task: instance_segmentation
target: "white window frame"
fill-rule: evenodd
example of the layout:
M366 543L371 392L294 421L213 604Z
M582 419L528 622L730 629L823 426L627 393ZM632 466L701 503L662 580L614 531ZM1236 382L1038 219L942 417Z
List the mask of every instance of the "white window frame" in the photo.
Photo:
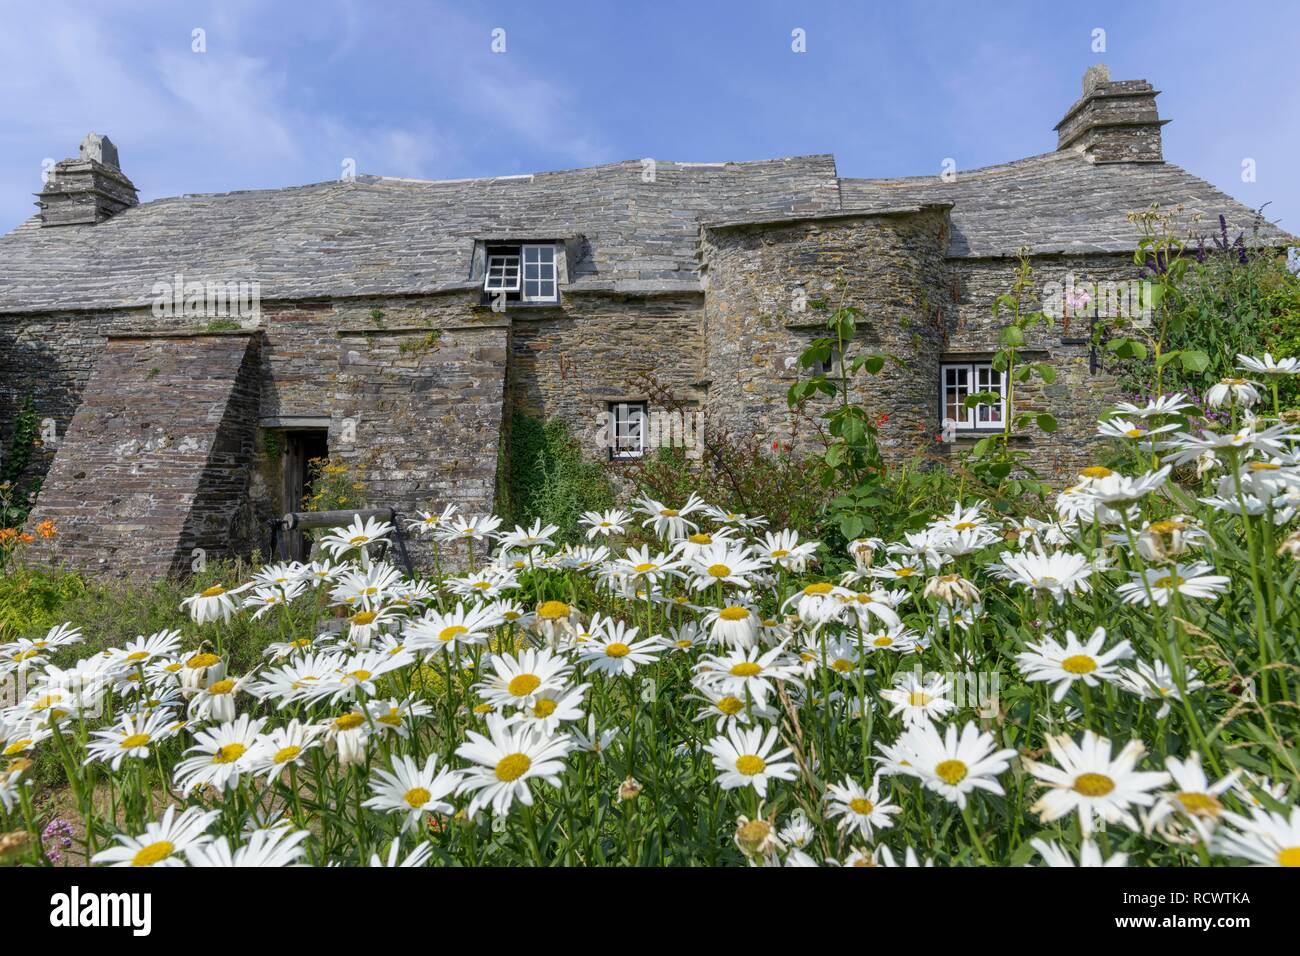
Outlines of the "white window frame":
M644 457L648 416L648 403L641 401L628 401L626 402L610 402L608 410L608 427L610 456L612 460L626 460ZM624 447L621 439L634 437L632 425L635 421L635 447Z
M946 427L950 421L954 423L958 432L1003 431L1006 413L1006 375L993 369L990 362L945 362L940 364L940 421ZM961 408L962 417L953 419L949 415L950 395L958 393L959 397L955 404L962 406L969 395L994 390L991 380L994 375L998 376L997 390L1002 398L997 406L998 416L996 420L989 416L995 407L992 403L984 403L972 408ZM949 370L966 372L966 382L964 388L955 384L950 387L948 377Z
M525 244L521 246L521 299L526 302L556 302L558 298L558 251L555 244ZM530 265L537 265L538 277L529 280L528 271ZM538 294L529 294L528 289L529 282L535 282L539 290ZM538 255L537 262L529 263L530 253ZM549 252L550 258L548 263L541 256L543 251ZM549 286L549 295L543 291ZM549 267L549 277L545 273Z
M489 255L485 271L484 292L489 293L521 292L523 269L522 267L522 254L504 253L494 253Z

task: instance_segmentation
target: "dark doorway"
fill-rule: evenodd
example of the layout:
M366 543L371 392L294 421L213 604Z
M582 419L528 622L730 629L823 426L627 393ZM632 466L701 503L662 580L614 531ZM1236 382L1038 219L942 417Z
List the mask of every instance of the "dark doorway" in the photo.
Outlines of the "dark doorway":
M305 510L305 501L312 492L313 459L324 459L328 458L327 431L323 429L296 429L282 432L283 448L282 470L284 482L283 487L283 511L287 513ZM304 561L310 552L310 537L297 529L285 535L281 558Z

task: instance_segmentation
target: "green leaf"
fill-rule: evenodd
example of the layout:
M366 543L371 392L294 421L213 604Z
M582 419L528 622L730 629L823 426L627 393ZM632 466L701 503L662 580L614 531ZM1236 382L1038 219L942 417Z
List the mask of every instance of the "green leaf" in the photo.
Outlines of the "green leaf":
M1052 384L1056 381L1057 373L1055 369L1052 365L1045 363L1039 363L1035 367L1041 379L1047 384Z
M868 373L873 375L877 374L884 368L885 362L885 356L877 354L867 358L864 365Z
M1038 426L1042 431L1050 433L1056 431L1058 426L1056 420L1051 414L1046 413L1042 413L1037 415L1036 419Z
M853 540L861 535L863 528L863 522L860 516L852 514L845 514L840 516L839 523L839 527L842 535L849 540Z
M1210 366L1210 356L1203 351L1197 350L1187 350L1181 353L1181 363L1184 369L1191 372L1203 372Z
M1002 327L999 334L1000 343L1004 346L1009 347L1019 347L1025 345L1025 339L1023 331L1017 325L1008 325Z

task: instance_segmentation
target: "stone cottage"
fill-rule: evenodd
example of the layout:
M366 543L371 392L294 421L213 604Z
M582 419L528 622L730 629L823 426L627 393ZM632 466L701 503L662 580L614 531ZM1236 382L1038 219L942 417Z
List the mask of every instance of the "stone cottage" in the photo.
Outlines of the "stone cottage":
M423 181L363 175L302 187L165 198L142 204L111 141L92 133L76 157L56 164L38 196L39 213L0 240L0 447L5 447L24 405L39 419L44 440L30 467L44 477L31 521L56 520L60 558L79 568L145 575L184 571L197 547L212 555L247 551L264 541L265 518L299 506L306 458L327 454L364 464L369 501L405 510L455 503L470 511L491 509L512 411L565 420L593 455L632 460L657 440L692 438L696 422L663 423L659 395L737 434L787 441L797 427L784 401L800 355L825 321L817 300L843 301L863 310L856 350L886 351L900 362L865 386L861 397L889 417L881 432L889 455L908 456L941 433L958 445L1000 425L1003 407L963 408L964 394L1001 387L988 362L997 335L990 305L1012 282L1018 250L1028 249L1045 302L1070 286L1109 281L1128 291L1138 233L1126 215L1156 203L1245 231L1253 242L1281 246L1295 241L1163 156L1155 90L1145 81L1117 81L1095 67L1058 125L1055 151L999 166L888 180L842 178L829 154L750 162L697 163L639 160L577 170L471 180ZM1058 323L1029 345L1060 374L1054 386L1016 393L1021 407L1052 411L1061 428L1031 445L1042 472L1064 477L1089 459L1096 413L1114 393L1083 322Z

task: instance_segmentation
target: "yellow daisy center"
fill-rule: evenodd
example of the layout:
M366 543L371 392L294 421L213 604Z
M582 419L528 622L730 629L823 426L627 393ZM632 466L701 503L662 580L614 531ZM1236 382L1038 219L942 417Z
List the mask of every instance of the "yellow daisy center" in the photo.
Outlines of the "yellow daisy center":
M175 849L174 844L168 841L158 841L142 848L132 858L132 866L152 866L169 857Z
M849 801L849 807L856 813L862 815L868 815L872 813L874 809L873 803L869 800L860 796Z
M708 545L713 542L712 535L705 533L699 533L689 536L687 540L693 544L702 545Z
M149 743L150 739L150 735L143 733L137 733L123 738L120 742L121 749L132 749L142 747Z
M369 536L362 534L350 538L348 543L352 545L363 544L370 540Z
M853 662L844 658L838 658L831 662L831 667L838 672L843 673L850 672L853 668Z
M741 755L736 761L735 767L738 772L746 776L753 776L762 772L765 768L766 764L763 758L756 755Z
M1152 582L1152 586L1163 589L1175 589L1184 584L1186 579L1177 575L1170 574L1159 578Z
M507 686L508 691L514 696L520 697L529 695L541 685L541 679L536 675L529 673L527 674L520 674L510 680Z
M1282 848L1277 855L1278 864L1282 867L1300 867L1300 846Z
M651 562L643 562L635 565L634 570L638 573L645 573L656 569L657 565Z
M495 775L498 780L505 782L515 781L525 774L531 767L531 759L524 753L515 753L502 758L495 767Z
M1099 773L1084 773L1075 779L1073 786L1074 791L1086 797L1095 798L1103 797L1115 789L1115 783L1110 777Z
M235 762L248 750L244 744L238 742L234 742L219 747L212 757L212 762L218 764L226 764Z
M718 701L716 706L720 711L728 716L734 716L744 709L744 702L735 696L724 696Z
M540 607L538 611L538 616L545 620L555 620L569 616L570 612L569 604L559 601L554 600L544 602Z
M354 615L351 620L354 625L365 626L371 624L377 616L376 612L372 611L362 611Z
M756 676L762 671L762 666L756 662L748 661L744 661L734 664L730 669L730 673L734 676L745 678Z
M219 585L214 585L201 592L200 597L205 598L212 598L220 595L226 593L226 589Z
M1138 428L1126 429L1125 436L1131 439L1136 439L1141 437L1145 434L1145 430Z
M892 645L893 640L890 636L882 635L873 639L873 645L881 647L886 647Z
M1095 660L1089 656L1085 655L1074 655L1063 660L1061 664L1062 669L1068 673L1080 675L1089 673L1096 670L1097 665Z
M195 669L207 668L219 663L220 659L217 655L210 653L202 653L192 657L186 662L186 666Z
M630 648L627 644L619 642L614 642L605 646L605 654L610 657L617 658L621 658L627 656L630 652Z
M406 792L403 799L410 806L415 809L419 809L429 802L431 798L431 793L426 789L422 787L415 787Z
M335 728L342 731L353 730L360 726L366 721L362 713L352 712L335 719Z
M789 556L790 552L786 549L777 548L771 551L769 556L774 559L780 559Z
M747 620L750 616L750 609L740 606L730 606L722 609L719 613L720 618L727 621L738 621Z
M443 642L448 642L453 640L460 635L468 633L468 629L461 625L451 625L440 631L437 639Z
M222 695L231 693L234 690L236 683L233 679L228 678L215 682L207 688L207 693L215 695Z
M711 576L717 578L725 578L733 574L731 569L727 564L718 563L709 566L706 572Z
M899 577L909 577L915 574L916 569L910 566L903 566L894 570L895 575Z
M150 656L148 652L144 651L137 651L125 656L127 661L133 662L146 659Z
M21 752L31 746L33 741L30 739L24 738L15 741L4 749L3 754L5 757L12 756Z
M277 751L273 759L276 764L282 764L296 759L301 752L301 747L292 745L281 748Z
M1214 797L1208 794L1195 792L1179 792L1174 795L1186 813L1193 816L1218 817L1222 809L1222 804Z
M927 693L919 691L914 691L909 694L909 705L917 707L922 707L927 706L931 698Z
M938 777L950 785L955 785L961 782L967 776L968 770L967 765L959 760L951 759L940 762L935 768L935 772Z
M953 525L953 530L960 531L973 529L978 527L977 523L968 521L962 521L964 522L959 522Z
M833 589L833 585L827 582L819 582L806 586L803 590L804 595L815 596L829 594Z
M557 703L553 700L546 698L542 698L537 701L533 708L533 714L537 717L543 719L552 715L557 708Z
M1083 477L1093 479L1101 479L1109 476L1113 474L1112 470L1103 466L1089 466L1082 469L1079 474Z

